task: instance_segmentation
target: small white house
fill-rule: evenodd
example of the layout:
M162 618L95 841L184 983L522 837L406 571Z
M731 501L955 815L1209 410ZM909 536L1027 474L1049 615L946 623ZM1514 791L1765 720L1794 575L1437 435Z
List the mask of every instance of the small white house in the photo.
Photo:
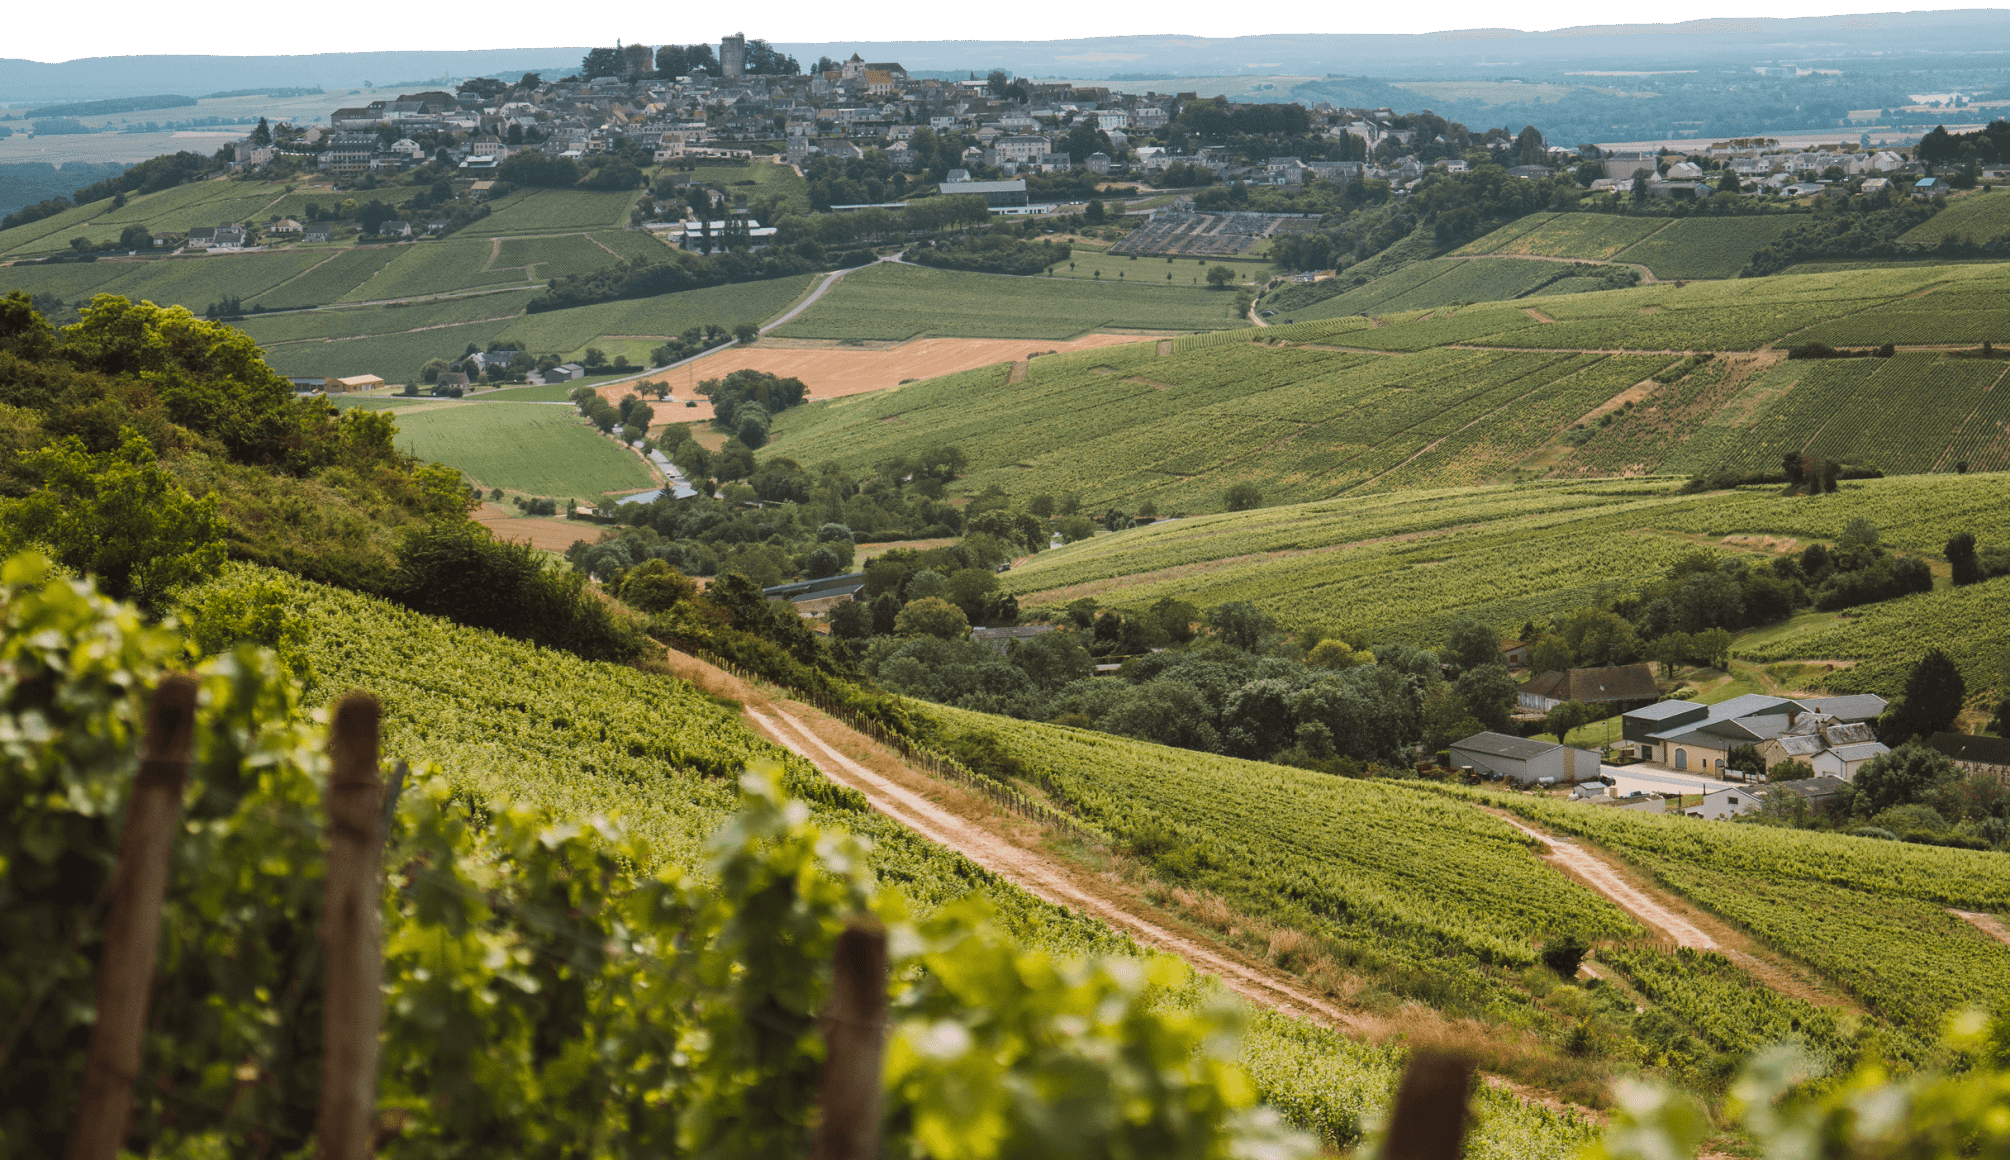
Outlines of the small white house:
M1877 740L1832 746L1806 759L1818 775L1830 776L1846 782L1852 781L1856 772L1873 759L1889 752L1889 748Z
M1695 806L1684 808L1682 812L1686 815L1714 820L1721 820L1757 810L1762 803L1762 797L1749 788L1737 786L1718 790L1705 794L1701 803Z

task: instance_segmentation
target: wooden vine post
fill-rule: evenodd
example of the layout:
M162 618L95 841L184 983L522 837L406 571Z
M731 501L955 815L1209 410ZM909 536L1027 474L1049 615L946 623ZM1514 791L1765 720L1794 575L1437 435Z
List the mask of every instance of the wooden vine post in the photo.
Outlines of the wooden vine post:
M370 1153L382 1000L381 934L378 914L383 815L383 786L378 775L379 704L368 694L350 693L336 707L330 741L332 765L327 797L329 843L324 914L320 933L326 978L324 1054L317 1133L320 1160L366 1160Z
M840 935L834 954L833 994L824 1022L827 1052L819 1092L821 1113L811 1154L812 1160L874 1160L878 1155L879 1099L887 1006L888 949L887 932L878 922L869 919L852 922Z
M1413 1052L1398 1090L1383 1154L1389 1160L1460 1160L1468 1116L1468 1101L1476 1067L1474 1059L1461 1053L1423 1050Z
M96 1011L77 1116L68 1151L69 1160L114 1160L128 1131L133 1087L138 1075L181 796L192 753L197 682L189 676L169 676L157 688L150 703L138 776L121 837L96 985Z

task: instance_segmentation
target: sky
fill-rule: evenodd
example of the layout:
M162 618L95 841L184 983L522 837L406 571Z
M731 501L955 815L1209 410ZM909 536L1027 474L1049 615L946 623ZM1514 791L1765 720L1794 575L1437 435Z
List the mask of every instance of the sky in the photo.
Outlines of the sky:
M1117 72L1161 72L1198 76L1262 72L1303 76L1455 76L1468 68L1639 68L1668 60L1736 56L1742 60L1830 60L1866 54L1949 54L1953 52L2001 52L2010 63L2010 11L1977 7L1975 11L1698 21L1684 24L1612 24L1536 33L1495 27L1397 37L1336 34L1264 34L1231 38L1153 34L1060 40L869 40L806 45L775 38L782 30L747 29L751 37L766 34L808 67L820 53L843 58L855 50L870 60L895 60L914 70L1006 68L1020 75L1096 78ZM444 76L473 76L506 70L572 70L585 52L583 45L471 50L396 50L276 56L97 56L55 64L0 57L0 102L12 105L172 92L194 95L264 84L353 88L368 79L382 87ZM674 28L607 28L607 40L662 42Z

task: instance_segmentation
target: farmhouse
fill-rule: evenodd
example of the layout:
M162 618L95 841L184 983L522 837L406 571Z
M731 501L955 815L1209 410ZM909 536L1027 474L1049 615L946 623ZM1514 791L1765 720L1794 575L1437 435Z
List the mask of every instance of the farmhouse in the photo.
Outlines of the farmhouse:
M1448 750L1454 767L1468 766L1477 772L1492 774L1523 784L1543 783L1566 784L1597 778L1602 770L1599 755L1594 752L1492 732L1482 732L1453 743Z
M1629 665L1610 665L1598 668L1543 672L1524 683L1518 693L1518 704L1525 709L1546 712L1564 703L1573 701L1583 704L1603 704L1653 701L1660 695L1651 664L1643 662Z
M1676 699L1642 707L1622 714L1623 739L1639 745L1643 759L1682 771L1694 771L1726 776L1729 751L1740 746L1754 746L1788 732L1804 711L1797 701L1757 694L1747 694L1711 706Z
M1682 812L1689 816L1720 820L1755 811L1763 804L1763 796L1752 789L1739 786L1715 790L1705 794L1698 805L1683 808Z
M356 376L327 378L324 383L324 389L331 393L363 391L385 386L385 379L374 375L358 375Z

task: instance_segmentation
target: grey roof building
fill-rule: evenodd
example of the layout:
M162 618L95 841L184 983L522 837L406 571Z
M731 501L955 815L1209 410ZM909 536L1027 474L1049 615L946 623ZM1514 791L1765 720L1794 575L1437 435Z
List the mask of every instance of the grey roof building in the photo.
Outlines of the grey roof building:
M1599 755L1590 751L1492 732L1482 732L1452 743L1448 751L1454 767L1469 766L1477 772L1495 775L1523 784L1540 783L1565 784L1597 778L1602 770Z
M982 643L1002 654L1008 652L1013 641L1026 640L1053 631L1054 625L1025 625L1005 627L978 627L971 630L970 639L975 642Z

